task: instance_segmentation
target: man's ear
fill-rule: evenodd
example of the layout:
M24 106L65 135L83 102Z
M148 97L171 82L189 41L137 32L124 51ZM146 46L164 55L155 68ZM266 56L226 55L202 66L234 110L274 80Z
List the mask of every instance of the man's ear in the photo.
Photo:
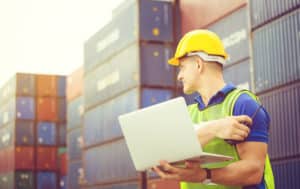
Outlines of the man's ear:
M202 72L203 68L203 63L201 59L197 57L196 59L197 67L198 71L201 72Z

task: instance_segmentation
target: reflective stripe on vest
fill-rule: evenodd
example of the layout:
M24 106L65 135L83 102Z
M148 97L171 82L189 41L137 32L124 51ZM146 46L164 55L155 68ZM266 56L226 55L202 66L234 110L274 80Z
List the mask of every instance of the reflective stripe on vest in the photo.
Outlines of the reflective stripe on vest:
M256 101L259 102L257 98L254 94L246 90L236 89L228 93L222 103L211 105L200 111L198 108L198 104L193 104L188 107L193 123L199 123L211 120L214 120L226 117L227 116L231 116L233 113L233 108L238 97L242 94L247 94L251 97ZM226 162L215 163L204 165L201 167L210 168L219 168L224 167L233 162L240 160L237 150L235 145L231 145L226 142L222 139L218 138L214 138L208 143L203 147L203 151L213 153L231 156L233 157L233 160ZM243 187L236 187L220 185L206 185L199 183L193 183L181 182L181 189L240 189ZM264 174L265 183L267 189L274 189L274 180L271 165L268 156L266 158Z

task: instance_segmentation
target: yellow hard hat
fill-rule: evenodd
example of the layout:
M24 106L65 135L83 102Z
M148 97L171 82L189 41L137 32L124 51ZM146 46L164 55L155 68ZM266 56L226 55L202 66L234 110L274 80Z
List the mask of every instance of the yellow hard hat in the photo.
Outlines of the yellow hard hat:
M225 62L225 61L228 56L220 39L214 32L208 30L204 30L200 29L201 30L194 30L187 33L182 37L177 47L174 57L168 60L168 63L172 65L177 66L179 65L179 59L185 56L189 55L190 52L192 55L195 55L191 53L196 52L203 52L209 56L210 57L214 57L213 61L216 58L220 58L224 60L224 61L217 61L222 64Z

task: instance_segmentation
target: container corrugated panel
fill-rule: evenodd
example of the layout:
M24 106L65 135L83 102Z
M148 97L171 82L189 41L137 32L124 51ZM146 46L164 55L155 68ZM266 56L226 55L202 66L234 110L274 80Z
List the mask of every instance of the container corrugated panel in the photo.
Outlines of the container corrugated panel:
M10 148L10 152L14 154L15 157L12 159L15 161L15 165L14 168L16 169L20 169L33 170L35 165L34 166L35 158L35 152L34 147L25 147L21 146L23 147L16 147Z
M57 80L57 76L53 75L36 75L36 95L40 97L43 96L53 96L51 97L57 96L57 84L58 84Z
M160 179L157 179L153 180L148 180L148 189L180 189L180 183L179 181L165 180Z
M35 135L35 131L34 133L35 127L34 121L17 120L14 122L15 126L15 144L19 146L20 145L29 145L33 146L34 145Z
M66 76L57 76L57 96L62 97L66 97Z
M171 46L159 44L149 43L141 43L140 48L140 65L141 69L140 78L140 82L142 85L153 86L157 86L174 87L175 85L175 70L173 66L170 66L167 62L169 58L171 58L173 54ZM148 24L143 24L146 25Z
M0 188L3 189L10 189L14 188L14 173L12 172L8 173L3 173L1 174L0 172Z
M300 132L299 124L300 120L300 83L292 85L273 91L260 95L259 97L262 103L266 108L270 115L271 120L270 127L269 153L271 159L275 159L288 157L292 157L300 154L300 144L299 140Z
M37 125L37 144L40 145L52 145L52 146L57 144L56 138L57 136L57 127L55 122L38 122Z
M68 102L67 109L67 126L68 130L74 128L79 127L82 125L83 121L84 106L83 101L83 96L81 96Z
M58 98L57 103L57 109L58 107L57 113L58 117L58 121L63 122L61 121L66 121L67 116L66 113L67 109L67 105L66 98Z
M267 22L277 17L294 9L300 6L300 0L277 0L267 1L255 0L251 0L250 2L251 14L251 18L252 28L254 28Z
M12 148L5 148L0 150L0 163L1 161L0 168L0 173L4 173L9 172L13 170L14 170L15 164L14 166L15 161L14 156L14 149Z
M5 104L1 106L0 107L0 115L1 119L0 122L0 126L3 126L14 120L15 120L16 116L16 99L14 98L12 99L11 99Z
M37 100L37 120L42 121L57 121L58 117L57 98L53 97L38 97Z
M245 0L225 0L227 1L219 0L201 1L189 0L179 1L180 11L181 11L182 29L182 34L184 34L190 30L202 28L212 23L238 8L246 4L248 2Z
M248 24L248 7L244 7L223 18L217 22L209 26L208 29L216 33L221 39L225 48L225 50L229 56L226 63L227 64L235 63L239 61L249 57L249 44L250 30Z
M287 160L286 160L278 162L273 162L272 165L273 172L274 176L275 184L276 188L282 189L280 188L295 189L299 189L300 187L300 159L298 158L299 159Z
M145 1L141 2L141 10L138 7L138 0L125 1L121 6L123 6L114 12L118 12L111 22L89 39L85 44L85 71L89 71L97 65L105 62L109 58L134 42L138 42L139 39L143 40L160 41L173 41L172 4L165 2L159 2ZM139 16L139 10L144 12L141 12L143 16Z
M78 183L80 174L80 171L82 171L82 162L80 161L73 162L75 161L71 162L69 162L68 165L68 170L67 185L69 189L80 189L80 187Z
M57 170L57 147L37 147L36 152L36 159L37 157L36 164L36 168L39 170Z
M68 132L67 139L68 157L70 161L75 160L79 160L81 157L81 148L80 144L82 136L81 131L82 133L82 129L80 128L76 129L75 129Z
M5 127L0 129L0 150L7 147L12 146L14 143L15 138L14 135L14 130L13 123L9 124L9 125Z
M35 185L35 176L33 172L31 171L16 171L14 172L14 176L15 182L14 180L15 188L16 189L33 189Z
M223 73L224 80L228 83L232 83L238 87L238 88L249 89L247 90L251 89L251 80L250 69L249 60L246 60L244 61L224 68Z
M253 56L256 92L261 92L272 88L281 85L298 80L300 79L300 68L299 64L300 60L299 54L300 50L299 36L300 28L300 9L283 17L259 29L254 31L253 36Z
M88 150L84 151L83 156L83 163L85 171L85 175L86 179L89 184L95 184L103 182L110 182L123 180L134 179L138 179L138 174L136 171L130 156L128 149L124 140L119 140L119 141L88 149Z
M158 87L175 87L175 75L174 68L171 68L166 62L171 55L171 46L160 44L142 44L139 51L139 44L135 43L118 54L108 62L100 66L95 70L84 77L85 89L85 94L84 96L85 108L88 108L104 102L109 99L119 95L124 92L139 85ZM141 60L139 60L140 52L141 50Z
M61 176L60 179L59 184L59 188L62 189L67 189L67 181L66 183L67 179L67 176Z
M66 146L67 139L66 124L67 123L58 123L57 125L58 139L57 144L60 146Z
M1 96L0 100L0 104L2 104L10 98L16 96L16 95L21 96L34 96L35 94L35 79L34 75L30 74L25 74L17 73L14 77L9 80L0 90L0 94Z
M36 188L39 189L57 189L57 174L54 172L37 172L36 181Z
M165 101L173 97L173 91L168 89L142 88L143 89L136 88L132 90L117 97L112 100L86 112L84 116L84 131L83 129L85 146L88 146L101 143L101 142L122 136L121 128L117 119L119 115L138 109L140 107L145 107L161 102ZM141 98L141 103L139 102Z
M83 67L81 67L72 72L67 78L67 85L66 89L67 93L67 100L70 101L71 101L76 98L82 95L83 91L83 71L84 73Z

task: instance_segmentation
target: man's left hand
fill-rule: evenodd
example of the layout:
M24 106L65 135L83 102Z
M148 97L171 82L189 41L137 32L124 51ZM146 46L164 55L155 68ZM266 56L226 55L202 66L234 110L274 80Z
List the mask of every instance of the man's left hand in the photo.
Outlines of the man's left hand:
M200 166L199 162L186 161L184 167L177 167L173 166L166 161L160 161L160 165L158 168L157 166L152 169L163 179L170 180L174 180L190 182L201 182L205 180L206 178L206 171L200 167Z

